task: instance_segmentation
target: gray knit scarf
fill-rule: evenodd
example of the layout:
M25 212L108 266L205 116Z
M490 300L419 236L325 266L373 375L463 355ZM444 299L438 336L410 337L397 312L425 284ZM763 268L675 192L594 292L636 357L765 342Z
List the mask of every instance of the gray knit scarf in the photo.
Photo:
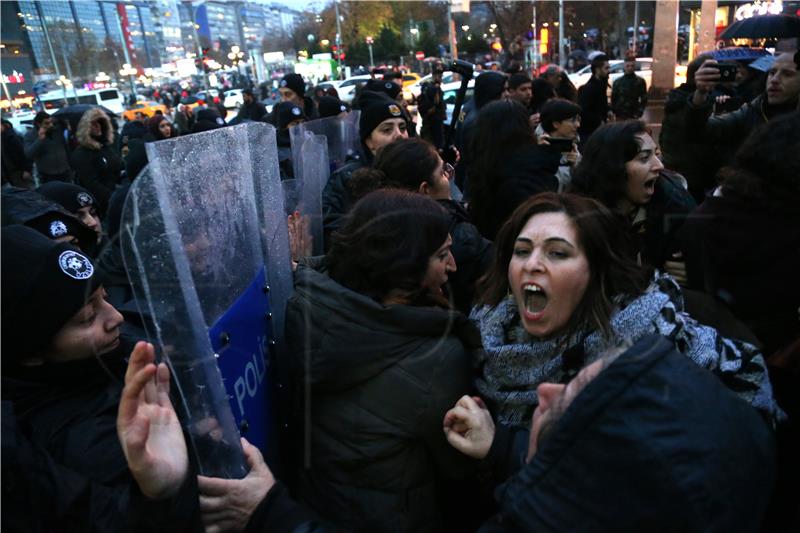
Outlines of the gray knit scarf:
M538 403L536 387L543 382L563 383L571 377L565 366L564 352L582 348L583 364L589 364L609 349L626 342L632 343L647 334L658 333L672 340L678 350L699 365L719 375L727 385L741 397L772 418L782 415L773 398L765 363L757 348L744 342L721 337L713 328L701 325L684 312L680 288L670 276L657 274L648 288L642 295L628 302L618 299L610 323L613 334L610 339L604 338L599 331L575 333L568 338L563 337L544 340L533 338L523 329L514 297L509 295L495 307L484 306L473 309L470 317L480 329L484 351L478 363L481 373L475 384L482 396L488 400L498 421L512 425L530 427L532 412Z

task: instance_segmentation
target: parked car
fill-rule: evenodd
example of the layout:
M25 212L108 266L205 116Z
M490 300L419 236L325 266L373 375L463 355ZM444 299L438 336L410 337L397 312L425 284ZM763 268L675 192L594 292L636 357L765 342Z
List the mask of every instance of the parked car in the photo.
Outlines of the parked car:
M421 93L422 85L429 82L431 79L431 75L429 74L406 86L404 83L403 94L405 100L409 101L417 99ZM444 91L444 86L453 83L460 83L461 78L460 75L450 71L444 71L442 78L442 88ZM475 71L474 76L476 77L481 73Z
M237 108L243 105L243 98L242 89L232 89L224 92L224 96L223 105L227 108Z
M31 110L17 110L11 114L2 117L12 123L12 127L21 135L24 135L28 130L33 128L33 120L36 116L36 112Z
M340 100L348 104L352 103L355 96L356 88L361 87L367 83L371 79L371 75L359 75L357 76L353 76L342 82L337 88Z
M457 93L461 85L461 81L455 81L457 82L443 83L441 87L443 94L443 99L446 104L446 109L447 117L445 121L445 125L449 125L451 121ZM468 86L462 106L463 111L463 104L473 97L475 80L474 78L469 81Z
M652 58L644 57L642 58L637 58L636 75L642 77L645 81L648 91L650 87L652 79ZM574 73L567 75L577 89L586 83L591 77L591 65L587 65ZM609 63L610 70L609 75L609 86L613 85L614 81L619 78L624 74L623 68L624 64L624 60L610 60ZM675 75L674 86L677 86L686 81L686 67L678 64L675 69ZM611 93L610 86L608 91L609 97Z
M136 119L136 113L142 113L144 116L149 117L155 115L157 110L160 110L162 114L167 115L167 109L165 105L152 101L140 101L122 113L123 118L128 121Z

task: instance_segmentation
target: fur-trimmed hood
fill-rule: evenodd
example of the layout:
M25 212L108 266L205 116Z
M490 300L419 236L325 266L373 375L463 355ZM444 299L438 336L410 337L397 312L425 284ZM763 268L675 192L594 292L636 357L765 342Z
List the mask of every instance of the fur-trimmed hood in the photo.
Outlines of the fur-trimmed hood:
M91 136L91 123L99 119L102 125L103 135L107 144L113 144L114 138L114 131L110 119L106 113L99 108L94 108L85 112L78 123L76 137L79 145L91 150L100 150L103 145Z

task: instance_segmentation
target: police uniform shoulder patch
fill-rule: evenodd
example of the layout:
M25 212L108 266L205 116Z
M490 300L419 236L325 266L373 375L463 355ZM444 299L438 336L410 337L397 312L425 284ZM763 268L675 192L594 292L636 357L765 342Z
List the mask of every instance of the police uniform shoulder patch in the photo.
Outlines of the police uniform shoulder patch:
M60 253L58 260L62 272L76 280L82 280L90 278L93 274L93 265L84 255L72 250L68 250Z
M392 89L393 82L386 82L384 85L386 89Z
M55 238L64 236L68 234L68 230L66 225L63 221L59 220L55 220L50 223L49 230L50 236Z
M292 114L299 117L301 114L302 113L299 107L293 107L291 111Z
M77 200L78 204L82 207L93 205L93 201L91 196L85 192L80 192L77 196Z
M340 112L345 112L347 109L345 105L340 105Z
M222 118L218 117L216 119L216 123L221 126L224 125L224 120Z
M400 116L401 114L400 108L395 104L392 104L388 106L388 111L394 116Z

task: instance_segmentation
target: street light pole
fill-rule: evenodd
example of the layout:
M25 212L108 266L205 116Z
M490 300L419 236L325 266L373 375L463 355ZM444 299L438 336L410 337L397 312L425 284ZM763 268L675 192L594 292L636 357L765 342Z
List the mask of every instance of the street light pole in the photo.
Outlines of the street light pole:
M370 68L374 67L373 53L373 49L372 46L374 41L372 36L367 36L366 38L366 42L368 46L370 59Z
M639 16L639 4L638 0L634 0L634 21L632 41L632 52L635 57L637 54L637 40L638 36Z
M563 0L559 0L559 44L558 48L559 52L559 66L563 69L566 65L566 61L564 43L564 5Z
M342 66L341 57L342 53L341 46L341 31L340 18L338 4L338 0L334 0L335 8L336 23L337 31L336 36L337 58L339 74L340 80L342 77Z

